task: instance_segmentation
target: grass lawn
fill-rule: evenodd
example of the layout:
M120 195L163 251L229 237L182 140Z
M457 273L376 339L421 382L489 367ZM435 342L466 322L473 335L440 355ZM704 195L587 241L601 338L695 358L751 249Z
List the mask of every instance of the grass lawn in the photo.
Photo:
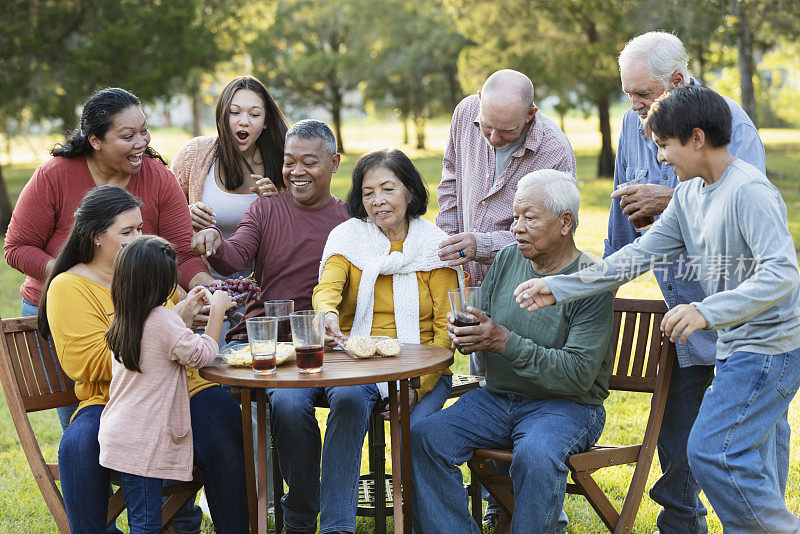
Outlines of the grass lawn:
M0 402L0 533L50 533L56 530L28 468L3 398ZM596 155L598 144L594 119L567 118L566 131L577 151L579 175L582 181L582 205L577 240L579 247L599 255L606 232L611 182L596 178ZM769 130L761 133L767 145L768 174L782 192L789 211L789 222L796 248L800 245L800 131ZM333 193L341 197L346 196L350 181L349 176L358 154L369 149L385 146L400 146L401 128L399 124L364 120L347 123L344 130L345 146L349 151L333 181ZM601 443L630 444L643 432L644 421L641 414L647 407L647 399L636 393L615 393L606 401L607 421ZM2 159L4 176L11 194L16 197L37 164L47 157L46 150L57 138L27 139L13 143L13 164L9 166L7 158ZM427 181L432 195L428 218L432 220L436 209L435 188L440 179L442 154L446 140L448 125L447 120L436 120L428 128L430 150L422 151L402 147L412 157ZM794 431L787 501L790 511L800 514L800 407L800 401L795 400L790 411L790 422ZM568 495L565 508L570 518L569 533L604 533L605 528L584 499ZM0 266L0 316L11 317L19 314L19 287L24 277L4 263ZM33 414L32 419L46 458L55 461L60 433L55 412ZM628 465L604 470L599 478L602 488L617 496L617 507L621 504L632 470ZM154 131L152 145L170 159L188 136L185 132L174 130ZM643 298L661 298L653 279L646 275L620 289L620 296ZM634 530L637 534L654 532L658 507L645 495ZM723 532L718 519L709 506L709 531L715 533ZM357 532L364 534L374 531L372 519L359 519ZM466 357L458 356L453 371L465 373L467 368ZM655 481L660 471L656 458L648 482L648 487ZM318 418L324 427L325 412L319 409ZM209 521L204 524L204 532L213 532ZM615 122L614 138L618 135L619 122Z

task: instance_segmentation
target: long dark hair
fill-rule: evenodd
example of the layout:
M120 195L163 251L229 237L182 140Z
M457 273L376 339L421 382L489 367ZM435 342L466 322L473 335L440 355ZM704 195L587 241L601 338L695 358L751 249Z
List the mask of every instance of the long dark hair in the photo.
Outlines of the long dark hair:
M259 95L264 103L265 127L254 144L261 155L265 168L265 177L269 177L279 191L285 189L282 172L285 137L288 129L286 119L264 84L253 76L240 76L235 78L223 89L216 106L216 120L218 139L215 156L221 167L220 175L227 190L235 190L244 183L242 164L253 172L237 145L229 125L230 108L235 92L241 89L248 89Z
M93 135L102 140L113 124L116 115L132 106L141 107L140 101L135 95L121 88L105 88L93 94L85 103L81 114L80 127L72 132L68 132L64 141L55 145L50 151L51 155L72 158L89 155L94 150L88 139L88 135ZM148 145L144 151L147 156L158 160L167 165L166 160L156 151Z
M177 286L178 274L175 251L165 239L150 234L136 238L127 243L116 257L111 288L111 295L114 307L114 317L105 337L115 359L132 371L141 372L139 361L144 323L155 308L164 304Z
M38 321L38 329L44 337L49 336L50 330L47 318L47 293L52 280L57 276L78 264L91 262L94 256L94 238L108 229L120 214L143 206L142 202L125 189L114 185L103 185L90 190L84 197L75 213L73 226L55 259L52 271L44 283L39 304Z

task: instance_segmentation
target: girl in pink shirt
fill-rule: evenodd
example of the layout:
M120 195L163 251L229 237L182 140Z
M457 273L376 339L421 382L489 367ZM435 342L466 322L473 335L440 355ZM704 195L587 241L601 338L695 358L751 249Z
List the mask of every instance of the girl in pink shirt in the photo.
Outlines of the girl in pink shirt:
M217 353L224 312L235 303L227 293L218 290L210 299L210 317L204 335L194 334L177 313L165 305L177 284L178 273L175 251L165 239L155 236L142 236L130 241L120 252L115 261L111 292L115 317L105 337L113 354L109 401L102 412L98 437L101 465L119 472L121 485L125 495L131 533L157 533L161 528L162 483L164 479L189 481L192 477L193 450L188 389L185 364L196 368L211 365ZM202 307L201 300L206 299L201 288L194 288L187 297Z

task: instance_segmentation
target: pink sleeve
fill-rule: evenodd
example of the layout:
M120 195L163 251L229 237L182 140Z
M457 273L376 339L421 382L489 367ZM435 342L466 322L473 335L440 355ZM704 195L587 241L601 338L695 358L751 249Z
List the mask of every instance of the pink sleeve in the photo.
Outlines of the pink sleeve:
M175 340L170 355L170 359L175 360L186 366L197 368L205 367L212 364L219 350L218 343L211 337L205 334L196 334L186 327L178 315L173 310L168 310L172 316L167 327L169 331L164 334Z
M46 178L40 165L22 190L13 212L4 243L4 256L9 265L27 275L43 281L47 262L53 257L45 251L45 246L55 230L56 220L55 195Z

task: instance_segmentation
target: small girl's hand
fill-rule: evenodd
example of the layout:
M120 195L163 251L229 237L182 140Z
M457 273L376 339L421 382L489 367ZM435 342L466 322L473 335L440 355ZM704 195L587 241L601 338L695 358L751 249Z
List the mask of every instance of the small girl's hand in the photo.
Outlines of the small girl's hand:
M216 290L211 297L211 312L212 314L216 312L222 314L230 308L236 306L235 300L226 292L221 290Z
M185 298L176 304L173 309L177 313L178 313L188 328L193 328L195 317L202 309L205 303L205 293L207 290L201 286L196 286L187 294Z

